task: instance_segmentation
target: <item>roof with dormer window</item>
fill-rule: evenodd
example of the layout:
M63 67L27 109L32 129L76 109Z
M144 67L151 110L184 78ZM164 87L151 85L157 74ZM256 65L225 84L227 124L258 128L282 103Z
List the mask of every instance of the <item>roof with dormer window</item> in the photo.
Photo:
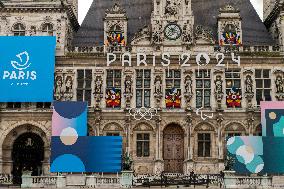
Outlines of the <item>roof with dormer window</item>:
M128 19L128 41L132 40L136 32L151 24L151 14L153 10L153 0L94 0L82 24L73 41L75 46L96 46L104 44L104 27L103 20L107 9L111 9L116 2L118 2L122 9L126 10L126 14ZM218 31L217 20L221 9L228 5L230 5L240 11L240 15L242 19L243 45L275 45L275 43L249 0L192 0L192 7L195 21L195 27L201 25L212 30L213 36L216 41L218 41Z

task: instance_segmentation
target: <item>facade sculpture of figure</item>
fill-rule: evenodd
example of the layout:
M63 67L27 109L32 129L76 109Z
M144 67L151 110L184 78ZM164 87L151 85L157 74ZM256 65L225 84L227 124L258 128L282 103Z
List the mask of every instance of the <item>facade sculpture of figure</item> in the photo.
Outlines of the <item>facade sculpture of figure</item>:
M131 76L126 76L125 81L125 94L131 94L132 92L132 81Z
M218 94L222 94L223 93L223 89L222 82L223 84L222 77L221 76L217 76L215 82L215 92Z
M189 23L187 23L183 26L183 30L182 37L183 42L190 43L192 41L192 37L190 36L192 36L190 27Z
M61 99L63 95L63 77L61 76L56 76L55 80L55 84L54 95L55 100L61 100Z
M162 81L160 76L157 76L155 79L155 94L161 94L162 92Z
M187 76L185 79L185 93L192 93L192 80L190 76Z
M253 93L253 83L252 79L250 75L248 75L246 76L245 85L246 87L245 92L248 93Z
M153 41L153 42L157 43L161 43L163 39L162 37L162 33L163 29L162 31L162 26L160 22L161 21L156 21L156 23L153 27L152 37Z
M102 77L101 76L97 76L95 80L95 87L94 94L102 94L102 86L103 82L102 81Z
M276 79L275 83L276 85L276 93L284 93L284 89L283 80L281 76L277 76Z
M73 96L73 80L72 76L67 76L65 80L65 89L64 96L65 100L69 101L72 100Z

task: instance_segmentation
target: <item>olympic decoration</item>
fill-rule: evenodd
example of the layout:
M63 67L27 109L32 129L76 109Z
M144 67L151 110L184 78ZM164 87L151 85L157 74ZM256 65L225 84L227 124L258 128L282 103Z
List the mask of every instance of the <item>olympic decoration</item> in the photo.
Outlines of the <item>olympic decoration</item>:
M148 108L142 107L140 108L133 108L129 109L129 113L134 119L138 121L144 119L148 121L152 120L153 117L157 115L157 112L158 110L154 108Z
M165 101L167 109L168 108L181 108L181 90L179 89L173 88L171 89L167 89L166 92Z
M239 90L234 87L229 91L228 91L226 99L226 103L228 108L239 108L241 107L241 103L242 97L240 93L240 90Z
M120 108L121 106L121 91L122 90L113 88L111 89L107 89L106 92L106 107L109 108Z
M224 45L241 45L241 38L239 34L235 32L223 32L223 34L221 36L220 42L219 42L221 46Z
M125 46L126 44L125 38L122 33L118 32L114 32L110 33L107 37L107 41L106 39L105 44L107 46Z

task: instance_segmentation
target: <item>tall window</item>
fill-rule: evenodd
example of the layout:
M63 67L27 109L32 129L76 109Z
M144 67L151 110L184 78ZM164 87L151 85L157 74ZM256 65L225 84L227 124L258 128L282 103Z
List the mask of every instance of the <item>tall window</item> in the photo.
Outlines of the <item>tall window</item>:
M151 70L145 70L141 69L143 70L136 70L136 107L139 108L143 107L150 108L151 87Z
M198 157L210 157L211 155L211 134L209 133L199 133L198 136Z
M25 31L26 33L25 28L25 26L23 24L19 23L18 23L14 25L13 28L13 32L14 36L25 36Z
M21 103L19 102L8 102L7 104L7 108L14 109L22 108L21 107Z
M137 150L136 148L137 153L137 157L149 157L150 155L150 135L151 134L147 133L140 134L142 133L138 134L137 135Z
M260 105L260 101L271 101L271 85L270 70L263 69L258 69L256 70L255 71L256 89L256 97L257 105Z
M166 94L165 98L166 102L166 107L169 108L181 108L181 71L179 70L167 70L166 73Z
M200 71L196 71L196 107L199 108L203 107L205 108L209 108L210 106L211 87L211 83L210 70L198 70Z
M43 34L47 36L53 36L53 25L49 23L45 23L44 25L43 23L42 30Z
M90 69L86 70L77 70L77 80L78 84L77 91L77 100L80 101L87 101L89 106L91 105L91 95L92 87L91 89L92 77L92 70L88 70Z
M106 99L106 106L109 108L117 108L121 107L121 70L108 70L107 73L107 80Z
M226 99L227 107L230 108L241 108L242 93L241 88L241 70L239 69L230 69L225 72L226 84Z

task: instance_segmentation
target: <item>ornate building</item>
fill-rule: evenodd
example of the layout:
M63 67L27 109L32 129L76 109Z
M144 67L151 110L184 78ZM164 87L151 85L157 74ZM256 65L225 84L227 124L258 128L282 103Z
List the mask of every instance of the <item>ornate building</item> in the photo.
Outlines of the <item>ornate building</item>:
M215 173L225 169L225 137L236 135L261 135L260 101L282 101L284 96L283 40L282 3L266 2L269 8L265 9L265 23L261 21L250 2L246 0L174 0L95 0L80 28L77 21L77 1L61 0L1 0L0 5L0 36L20 36L53 35L57 37L57 49L54 91L54 99L61 101L89 101L89 135L123 135L124 152L129 153L134 161L133 168L136 173L158 173L162 171L174 173L188 173L193 170L199 173ZM25 168L32 169L34 175L49 174L50 143L52 110L49 103L2 103L0 114L0 173L19 175ZM142 116L137 120L138 110Z

